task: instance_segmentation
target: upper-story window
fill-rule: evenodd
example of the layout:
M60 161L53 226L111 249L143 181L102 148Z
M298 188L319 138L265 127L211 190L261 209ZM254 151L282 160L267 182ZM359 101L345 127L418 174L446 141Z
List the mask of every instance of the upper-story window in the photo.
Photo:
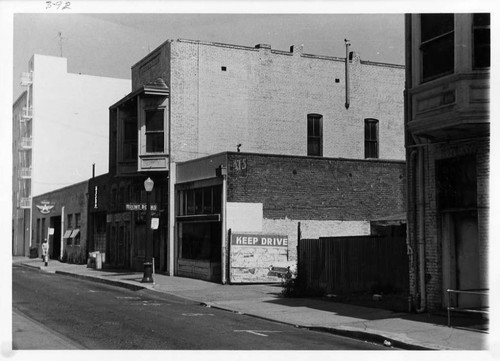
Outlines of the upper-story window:
M473 66L475 69L486 68L490 67L490 13L478 13L473 15Z
M422 78L422 83L454 72L454 14L423 14L420 16L421 24L421 42L420 46L422 70L421 74Z
M323 156L323 143L322 138L323 134L322 129L322 116L318 114L309 114L307 118L307 156Z
M146 138L146 153L164 153L164 109L154 109L152 110L145 110L145 120L146 128L145 132Z
M137 127L136 120L132 118L128 118L124 120L123 153L123 160L133 160L137 159L137 153L138 151L137 146L138 142Z
M378 120L374 119L365 119L365 158L379 158L378 149Z
M79 213L75 213L75 228L80 228L81 222L81 214Z

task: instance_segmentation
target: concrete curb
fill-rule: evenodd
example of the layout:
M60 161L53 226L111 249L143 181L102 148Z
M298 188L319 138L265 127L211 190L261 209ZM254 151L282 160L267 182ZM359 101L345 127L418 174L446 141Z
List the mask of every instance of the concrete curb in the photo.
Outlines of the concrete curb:
M336 335L350 338L362 341L365 341L389 347L393 347L405 350L437 350L440 348L432 348L397 340L383 335L370 332L355 330L348 330L340 328L331 327L315 326L299 325L292 323L258 315L243 312L224 307L209 303L201 302L201 305L207 307L235 313L241 314L260 319L270 321L295 327L314 331L330 333ZM390 342L390 346L385 345L387 341Z
M55 273L82 279L91 280L96 282L105 284L119 287L124 288L135 291L146 289L150 289L152 288L127 283L122 281L105 279L96 276L75 274L75 273L57 270Z
M228 312L243 314L252 317L300 328L321 332L325 332L341 336L382 345L389 347L393 347L405 350L443 350L439 347L433 348L413 343L406 342L392 338L382 334L358 330L332 327L300 325L263 316L247 313L205 302L186 297L176 296L194 302L199 302L201 306L212 308ZM81 279L91 280L96 282L123 288L135 291L146 289L162 293L171 294L158 290L153 287L142 286L128 283L120 280L114 280L104 279L97 276L89 275L83 275L59 270L55 270L49 273L59 274ZM38 269L47 272L42 266L37 266L25 264L20 264L21 266L34 269ZM388 341L391 345L386 345Z

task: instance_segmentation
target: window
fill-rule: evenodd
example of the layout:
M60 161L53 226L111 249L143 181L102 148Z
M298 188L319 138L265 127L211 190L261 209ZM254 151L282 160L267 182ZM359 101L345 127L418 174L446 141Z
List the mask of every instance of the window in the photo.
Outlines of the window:
M490 14L486 13L479 13L477 14L473 14L473 66L475 69L482 68L490 68Z
M68 214L67 217L67 227L65 228L69 229L73 228L73 216L72 214Z
M221 186L213 186L211 187L206 187L194 189L190 189L183 192L183 199L182 204L179 210L179 215L188 215L211 214L221 214Z
M81 214L79 213L75 213L75 228L80 228L81 218Z
M421 42L420 49L421 53L422 75L422 81L425 82L439 77L445 75L453 73L454 69L454 14L422 14L420 18L421 20Z
M164 113L163 109L156 109L154 110L146 110L146 152L151 153L164 153Z
M365 119L365 158L378 158L378 120L374 119Z
M309 114L307 120L307 156L323 156L322 147L322 116L318 114Z
M138 137L137 132L137 127L135 119L124 119L124 129L123 152L123 160L127 161L128 160L133 160L137 159L137 141Z

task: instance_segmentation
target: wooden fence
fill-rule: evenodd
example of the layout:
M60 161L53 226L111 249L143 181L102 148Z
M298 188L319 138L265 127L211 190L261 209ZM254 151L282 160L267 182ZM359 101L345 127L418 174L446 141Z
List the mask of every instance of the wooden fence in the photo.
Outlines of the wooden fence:
M337 294L342 294L360 292L407 292L409 283L407 247L405 237L369 236L356 236L352 237L332 237L316 239L299 239L298 256L299 278L302 286L314 289L320 288L328 293Z

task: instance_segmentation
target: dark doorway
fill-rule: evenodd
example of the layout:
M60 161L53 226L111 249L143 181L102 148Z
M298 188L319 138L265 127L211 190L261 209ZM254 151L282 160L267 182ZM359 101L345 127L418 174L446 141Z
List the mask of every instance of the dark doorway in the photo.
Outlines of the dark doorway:
M49 250L49 257L52 259L59 259L60 255L61 247L61 218L60 216L50 217L50 227L54 229L54 234L50 236L49 244L51 245L50 249Z

